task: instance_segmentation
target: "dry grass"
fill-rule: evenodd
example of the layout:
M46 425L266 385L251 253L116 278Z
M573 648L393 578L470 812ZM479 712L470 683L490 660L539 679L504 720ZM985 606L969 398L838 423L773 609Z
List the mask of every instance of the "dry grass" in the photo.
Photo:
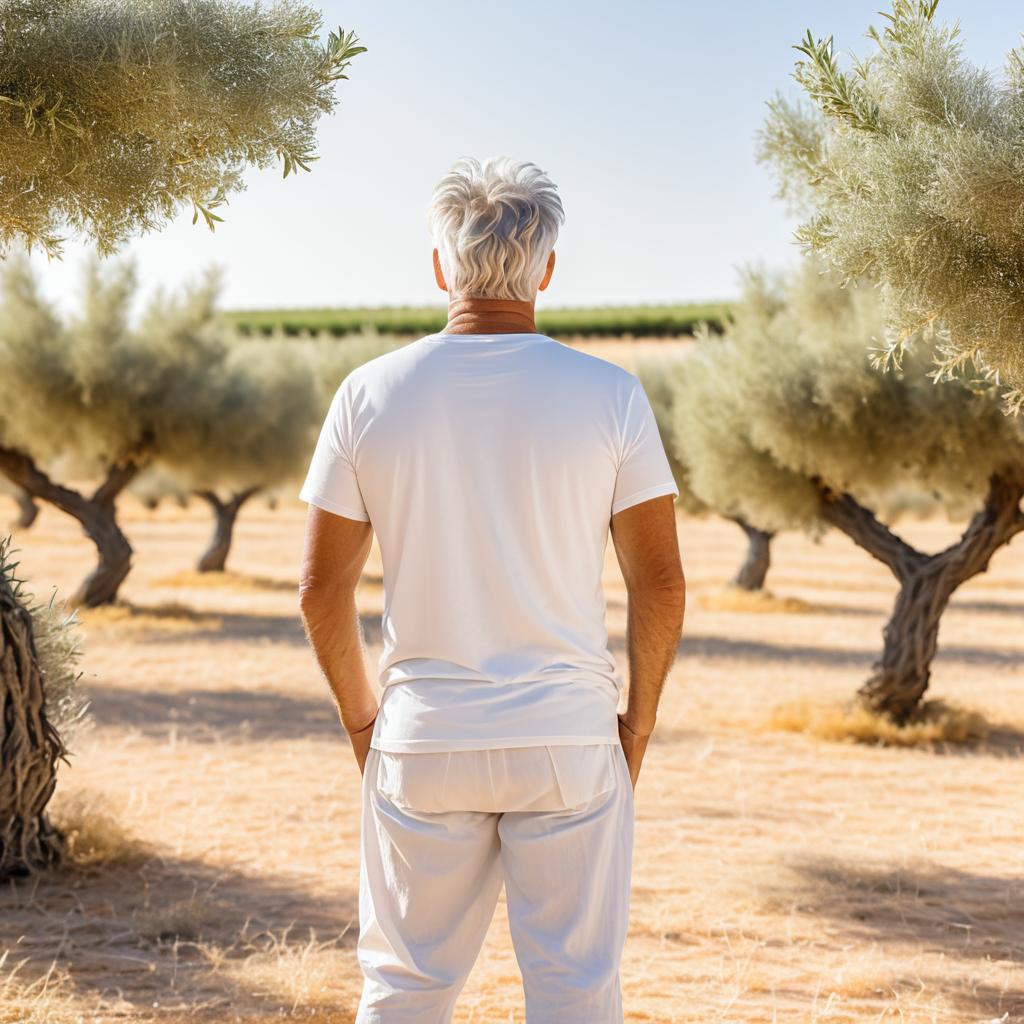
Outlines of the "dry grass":
M919 749L850 743L764 728L777 708L803 701L834 710L849 699L871 668L895 586L884 570L836 535L818 545L784 534L773 549L773 586L809 606L771 614L738 614L701 599L720 590L742 557L743 540L729 523L682 522L681 538L693 595L682 656L671 675L639 788L631 927L622 968L626 1021L666 1024L969 1024L1024 1022L1024 891L1019 799L1024 723L1023 544L998 553L987 576L962 589L944 620L932 695L998 724L983 743L959 746L944 740ZM130 611L100 612L87 627L83 668L96 723L60 768L56 816L76 828L76 858L66 869L0 887L0 1022L218 1024L301 1020L351 1024L361 985L355 955L359 781L329 697L305 645L293 591L249 584L213 586L181 574L207 539L204 509L145 508L126 501L123 520L137 550L137 565L124 591ZM522 998L502 901L455 1013L455 1024L523 1022ZM231 563L241 579L293 580L301 547L303 508L284 501L278 510L246 508ZM73 522L48 508L21 539L24 572L39 593L69 588L89 566L92 553ZM374 551L360 598L372 659L379 655L380 562ZM622 582L608 555L609 631L615 656L624 659L625 602ZM952 536L948 523L909 525L914 543L937 550Z
M822 607L797 597L779 596L767 590L749 591L733 585L701 593L699 598L701 607L707 611L765 614L807 614L823 611Z
M65 847L68 865L81 869L94 869L139 866L153 853L146 845L128 833L103 796L80 790L62 791L56 793L50 805L51 820L65 835Z
M8 948L0 954L0 1024L52 1024L57 1021L75 1021L77 1004L73 983L68 970L59 970L54 967L32 981L26 978L24 968L31 962L29 958L16 959Z
M941 701L927 701L909 721L901 724L858 703L822 704L801 700L782 705L772 711L767 724L769 728L786 732L803 733L827 740L851 742L894 747L927 747L942 744L972 744L985 740L993 729L983 714Z

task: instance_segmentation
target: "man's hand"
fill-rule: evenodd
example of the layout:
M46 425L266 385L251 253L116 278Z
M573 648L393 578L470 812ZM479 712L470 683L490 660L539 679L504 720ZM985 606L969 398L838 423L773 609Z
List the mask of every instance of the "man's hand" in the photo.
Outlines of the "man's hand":
M622 715L618 715L618 728L619 738L626 760L633 788L635 790L642 762L648 743L649 735L642 735L633 731L625 723Z
M363 775L370 748L376 717L376 713L373 718L366 726L348 734L361 776Z

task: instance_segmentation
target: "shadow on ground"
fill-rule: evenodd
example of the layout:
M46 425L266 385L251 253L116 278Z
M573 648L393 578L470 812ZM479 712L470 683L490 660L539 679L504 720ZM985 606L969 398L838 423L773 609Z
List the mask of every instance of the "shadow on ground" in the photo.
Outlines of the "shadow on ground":
M876 650L865 651L795 644L773 644L756 640L686 633L679 646L679 655L710 659L756 660L772 663L796 663L837 667L860 667L869 668L878 655ZM962 646L948 644L940 647L935 664L952 663L1014 668L1020 666L1021 656L1017 651ZM625 650L625 638L614 637L611 641L612 650Z
M835 858L816 858L791 861L787 866L795 884L775 891L776 897L789 898L791 909L839 922L861 938L879 942L908 943L963 957L1024 963L1024 877L990 876L937 865L876 866Z
M936 865L875 866L838 858L826 857L794 860L785 865L792 882L770 888L765 897L774 907L830 920L859 941L913 947L963 959L1024 965L1024 877L993 876ZM953 972L925 980L927 988L940 992L953 1007L975 1019L1021 1020L1024 1012L1024 990L978 985L974 979L957 979Z
M312 892L291 884L146 850L132 866L68 867L10 882L0 890L0 947L10 951L9 967L24 960L18 974L23 983L44 976L52 965L68 979L74 999L118 1005L117 1017L149 1020L156 1005L162 1021L175 1011L192 1020L227 1021L267 1013L283 1016L295 1008L295 994L280 990L291 965L302 968L301 951L309 945L312 934L324 951L344 950L349 957L357 937L357 901L355 893ZM336 979L331 992L318 987L311 1004L354 1005L350 979ZM245 961L265 957L278 964L273 969L242 970Z
M112 726L134 730L147 737L165 741L172 732L178 739L202 743L247 742L254 740L286 740L315 738L340 739L343 735L336 708L325 686L323 697L291 696L275 692L255 692L243 689L225 690L190 689L172 692L138 691L127 688L92 685L86 688L96 725L101 727Z

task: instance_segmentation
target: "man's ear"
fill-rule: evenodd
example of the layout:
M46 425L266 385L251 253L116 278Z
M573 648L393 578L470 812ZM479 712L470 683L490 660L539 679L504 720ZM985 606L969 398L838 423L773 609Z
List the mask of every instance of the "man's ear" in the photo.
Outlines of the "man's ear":
M436 282L439 288L444 291L449 291L441 267L438 248L434 248L432 257L433 261L434 274Z
M539 285L539 291L545 290L550 282L554 270L556 259L555 251L553 249L548 258L545 274Z

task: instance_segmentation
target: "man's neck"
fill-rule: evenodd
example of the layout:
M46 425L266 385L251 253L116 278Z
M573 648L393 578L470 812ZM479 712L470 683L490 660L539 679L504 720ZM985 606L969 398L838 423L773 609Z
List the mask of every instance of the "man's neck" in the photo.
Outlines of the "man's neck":
M448 321L442 333L451 334L476 334L537 333L534 315L534 303L530 301L476 298L458 298L449 302Z

